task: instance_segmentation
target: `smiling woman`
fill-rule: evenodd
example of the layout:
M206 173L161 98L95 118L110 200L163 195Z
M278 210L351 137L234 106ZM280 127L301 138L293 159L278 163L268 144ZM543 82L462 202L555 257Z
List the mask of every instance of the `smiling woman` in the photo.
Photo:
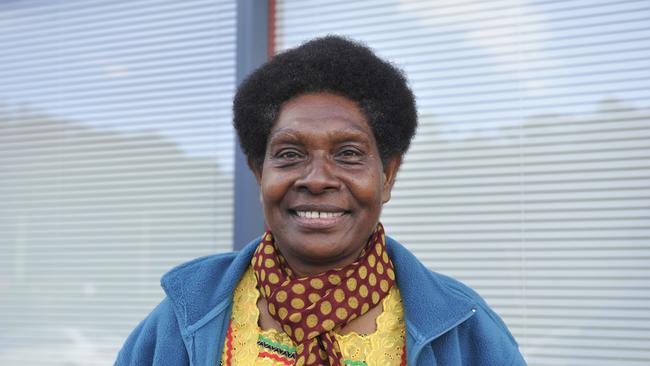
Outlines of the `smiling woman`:
M281 54L254 72L240 87L234 102L235 125L251 168L259 184L267 231L238 253L202 258L175 268L162 278L167 297L134 331L121 350L115 365L217 365L278 365L525 365L516 343L501 320L476 293L455 280L429 271L405 248L385 234L379 219L383 204L388 201L401 161L416 130L415 100L401 72L359 43L332 36L312 41Z
M250 162L260 185L266 222L275 236L278 248L298 276L312 275L349 264L357 258L377 224L382 204L388 201L400 159L395 156L383 166L372 130L357 105L347 98L327 93L317 93L298 96L284 105L270 134L263 165L260 169Z

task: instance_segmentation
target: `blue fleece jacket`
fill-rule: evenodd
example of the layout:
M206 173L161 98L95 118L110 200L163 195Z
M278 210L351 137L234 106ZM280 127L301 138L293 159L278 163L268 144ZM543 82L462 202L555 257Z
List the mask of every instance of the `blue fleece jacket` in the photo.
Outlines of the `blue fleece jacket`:
M154 365L159 366L191 365L196 366L219 366L225 337L232 310L232 293L249 264L259 239L255 239L240 252L203 257L178 266L163 276L161 283L167 296L135 329L125 342L115 362L116 366ZM408 365L447 366L513 366L526 365L515 341L502 321L475 292L459 282L450 278L430 271L405 248L387 236L387 247L395 268L397 284L404 304L407 334L406 343Z

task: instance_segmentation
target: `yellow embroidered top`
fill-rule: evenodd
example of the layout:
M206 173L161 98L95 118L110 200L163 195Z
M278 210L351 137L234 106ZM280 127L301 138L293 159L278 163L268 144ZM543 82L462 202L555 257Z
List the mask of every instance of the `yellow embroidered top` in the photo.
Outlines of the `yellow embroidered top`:
M284 366L294 365L295 357L295 345L287 334L278 330L263 330L258 326L259 312L257 304L260 295L257 289L257 280L250 266L243 276L234 292L232 317L228 330L221 362L222 366ZM353 332L336 336L346 366L405 365L405 327L401 297L397 288L393 287L383 301L383 311L376 320L377 330L370 334L359 334Z

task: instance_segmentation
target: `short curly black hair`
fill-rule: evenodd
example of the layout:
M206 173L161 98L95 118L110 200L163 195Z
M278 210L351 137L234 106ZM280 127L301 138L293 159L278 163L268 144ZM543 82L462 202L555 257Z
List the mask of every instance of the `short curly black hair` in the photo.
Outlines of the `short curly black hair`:
M338 36L327 36L313 40L279 54L253 72L239 87L234 99L234 123L243 151L256 167L261 169L266 151L267 139L283 104L297 96L310 93L326 92L346 97L357 103L367 119L376 139L381 159L385 163L391 158L403 155L407 150L414 135L417 124L417 114L414 97L402 72L394 66L378 57L367 47L357 42Z

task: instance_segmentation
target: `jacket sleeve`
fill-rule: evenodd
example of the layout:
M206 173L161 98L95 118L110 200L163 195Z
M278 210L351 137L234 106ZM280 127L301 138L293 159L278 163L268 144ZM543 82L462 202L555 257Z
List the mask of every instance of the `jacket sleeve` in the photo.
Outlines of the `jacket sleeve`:
M114 366L166 366L189 365L188 356L172 306L169 299L165 298L132 332L125 342L117 357Z

